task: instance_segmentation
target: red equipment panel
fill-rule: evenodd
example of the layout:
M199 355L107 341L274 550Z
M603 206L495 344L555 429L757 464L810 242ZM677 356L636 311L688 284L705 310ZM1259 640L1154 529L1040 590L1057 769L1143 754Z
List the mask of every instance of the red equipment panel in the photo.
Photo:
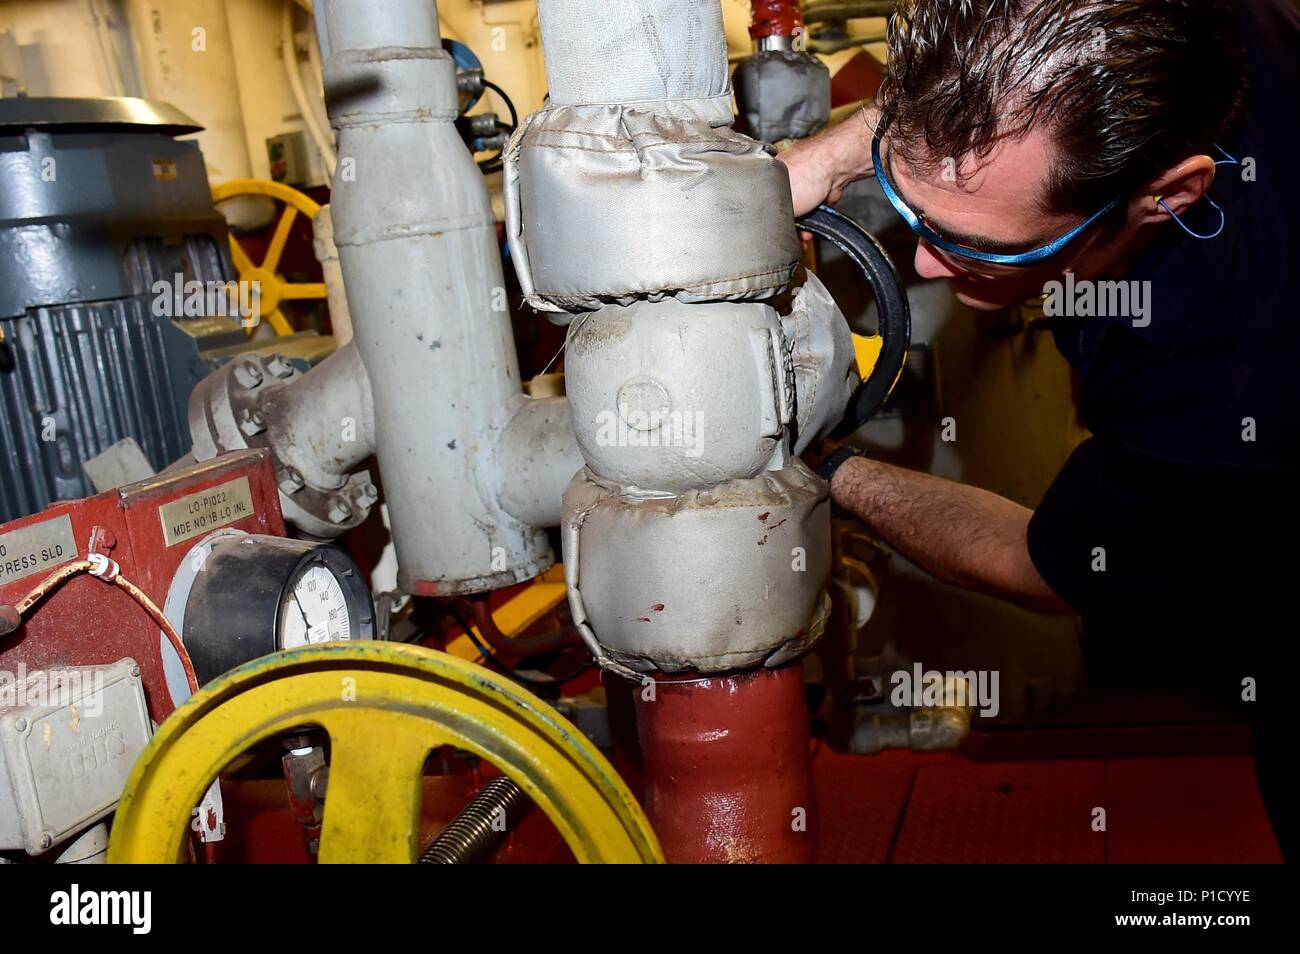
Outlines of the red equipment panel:
M161 609L177 569L189 550L214 530L230 528L253 534L286 535L270 453L252 450L234 453L81 500L59 502L40 513L0 526L0 541L17 531L30 530L9 540L38 538L32 553L0 555L0 604L15 604L60 566L88 556L93 535L97 550L119 563L121 575L137 585ZM23 625L0 641L0 671L108 664L129 655L139 663L151 717L159 724L174 708L166 686L160 652L161 632L145 610L121 589L84 574L70 579L30 610ZM67 539L65 517L70 521L75 552L64 553L52 540ZM24 570L23 558L36 569Z

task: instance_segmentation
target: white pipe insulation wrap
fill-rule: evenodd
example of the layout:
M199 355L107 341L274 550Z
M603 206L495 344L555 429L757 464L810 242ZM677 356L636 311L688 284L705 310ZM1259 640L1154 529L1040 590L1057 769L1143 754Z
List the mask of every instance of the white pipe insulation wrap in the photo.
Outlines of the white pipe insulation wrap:
M551 103L559 106L723 98L730 125L730 83L721 3L716 2L641 0L537 0Z
M777 295L789 282L800 256L786 169L767 147L734 131L722 10L718 0L641 0L609 4L598 0L539 0L538 7L551 99L523 122L506 150L504 178L508 241L525 299L536 309L561 315L646 298L655 302L669 295L688 302L759 300Z
M538 310L575 312L647 298L656 301L668 296L694 302L772 298L788 284L801 257L786 168L761 144L730 129L729 109L720 126L714 113L678 105L674 115L665 114L658 103L545 107L525 120L507 148L504 182L507 230L513 260L526 300Z
M327 105L339 139L339 168L332 187L332 218L357 347L372 383L376 425L376 452L388 504L403 590L422 596L485 591L529 579L548 569L554 559L544 533L509 514L497 501L502 481L496 442L523 401L512 332L504 301L501 257L484 179L453 125L459 107L454 64L442 48L435 5L427 0L331 0L316 3L317 18L324 17Z
M586 465L565 491L563 534L566 578L574 623L604 667L626 675L654 670L716 672L740 667L784 665L808 649L825 628L830 551L828 488L792 455L792 428L811 430L842 413L850 392L851 339L834 304L813 279L796 292L797 305L783 318L772 305L795 276L800 256L786 170L766 147L733 130L720 0L539 0L538 7L551 100L522 124L506 151L507 236L524 293L533 307L571 319L565 368L574 426Z
M786 430L794 404L794 388L785 368L782 326L775 310L762 304L718 302L688 305L671 299L658 303L636 302L626 307L607 308L571 325L566 350L566 386L578 427L578 443L592 471L642 494L679 494L692 489L704 489L735 477L749 478L790 463Z
M793 452L799 456L814 443L830 435L840 423L860 381L853 336L847 321L828 290L814 272L806 272L803 284L793 293L790 311L781 318L785 340L789 346L796 398L796 411L791 421Z
M822 636L831 609L825 590L830 571L831 545L827 486L798 459L790 467L672 497L636 498L623 487L582 470L566 490L563 546L573 620L605 666L623 674L653 670L714 672L765 665L773 668L797 658Z

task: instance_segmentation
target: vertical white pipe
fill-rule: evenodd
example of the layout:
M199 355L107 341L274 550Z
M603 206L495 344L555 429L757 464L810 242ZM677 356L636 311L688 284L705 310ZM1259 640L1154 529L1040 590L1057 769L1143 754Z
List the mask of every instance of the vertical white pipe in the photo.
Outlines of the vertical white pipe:
M413 594L438 595L488 590L531 578L554 562L544 534L507 514L496 501L500 480L493 441L524 399L505 300L500 253L484 180L453 125L458 105L453 62L442 49L435 5L427 0L317 0L316 16L324 17L327 103L338 140L339 161L332 197L332 216L357 346L373 387L378 462L391 517L402 587Z
M611 3L606 0L538 0L545 66L551 102L558 105L698 99L730 95L727 48L719 2Z

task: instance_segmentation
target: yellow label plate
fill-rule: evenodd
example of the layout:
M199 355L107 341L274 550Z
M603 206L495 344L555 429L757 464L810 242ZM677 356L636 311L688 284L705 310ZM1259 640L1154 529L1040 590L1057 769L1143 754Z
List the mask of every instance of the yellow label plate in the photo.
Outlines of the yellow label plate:
M78 555L69 515L65 515L0 535L0 586L72 560Z
M178 499L159 508L165 545L169 547L205 534L254 514L251 492L247 477L240 478Z

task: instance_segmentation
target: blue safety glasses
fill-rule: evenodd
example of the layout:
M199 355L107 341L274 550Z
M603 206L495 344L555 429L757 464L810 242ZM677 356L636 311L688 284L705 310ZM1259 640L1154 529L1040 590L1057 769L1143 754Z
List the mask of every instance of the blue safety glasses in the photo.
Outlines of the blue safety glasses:
M932 229L903 201L886 175L880 154L880 142L885 129L878 129L872 140L872 159L876 177L887 199L913 232L932 246L950 254L985 263L1017 267L1030 266L1052 257L1117 206L1123 197L1117 197L1070 231L1046 245L1021 253L999 253L974 248L949 240Z
M949 254L984 263L1016 267L1030 266L1054 256L1118 205L1124 197L1118 196L1070 231L1046 245L1021 253L999 253L973 248L948 239L933 230L903 201L886 175L880 154L880 143L886 129L883 125L876 131L872 141L872 159L876 177L887 199L913 232L932 246ZM1183 221L1161 197L1156 197L1156 201L1182 230L1195 239L1206 240L1217 238L1224 230L1226 218L1223 208L1207 195L1204 200L1220 216L1217 228L1208 234L1196 232ZM1216 166L1240 166L1241 162L1215 143L1215 148L1226 158L1215 162Z

